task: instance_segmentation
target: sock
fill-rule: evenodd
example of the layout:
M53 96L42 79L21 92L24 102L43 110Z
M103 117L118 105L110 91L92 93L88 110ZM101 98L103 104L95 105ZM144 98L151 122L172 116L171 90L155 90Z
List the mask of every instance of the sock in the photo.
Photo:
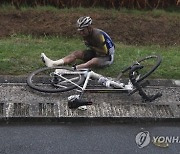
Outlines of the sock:
M58 59L60 60L53 61L53 65L57 65L55 66L60 65L64 65L64 60L62 59Z

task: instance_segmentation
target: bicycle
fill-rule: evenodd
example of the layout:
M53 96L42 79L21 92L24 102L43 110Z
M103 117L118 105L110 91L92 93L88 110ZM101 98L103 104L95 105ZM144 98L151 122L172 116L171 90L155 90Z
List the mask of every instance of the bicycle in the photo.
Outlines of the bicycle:
M135 62L131 65L125 69L121 71L119 75L115 78L106 77L100 74L96 73L89 69L78 69L78 70L73 67L67 67L63 66L59 67L47 67L41 68L33 72L28 76L27 81L28 86L35 90L42 92L49 93L53 93L64 92L72 90L75 90L81 94L77 95L73 95L68 97L68 105L70 109L77 108L81 106L87 105L91 105L93 102L83 100L81 99L84 93L87 92L124 92L131 95L138 91L140 96L141 96L143 101L147 101L151 102L163 95L159 92L153 95L147 95L143 88L150 84L148 80L145 81L143 80L153 73L160 65L162 60L161 56L152 55L141 59ZM101 85L103 85L99 88L87 88L89 81L93 81L92 80ZM122 77L128 71L128 79L127 83L120 81Z

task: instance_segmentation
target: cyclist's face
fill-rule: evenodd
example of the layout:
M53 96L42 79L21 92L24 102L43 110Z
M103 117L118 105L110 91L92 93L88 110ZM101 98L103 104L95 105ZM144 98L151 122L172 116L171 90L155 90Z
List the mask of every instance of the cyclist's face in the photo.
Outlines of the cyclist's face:
M89 34L89 32L88 27L86 27L81 30L79 30L80 35L83 36L88 36Z

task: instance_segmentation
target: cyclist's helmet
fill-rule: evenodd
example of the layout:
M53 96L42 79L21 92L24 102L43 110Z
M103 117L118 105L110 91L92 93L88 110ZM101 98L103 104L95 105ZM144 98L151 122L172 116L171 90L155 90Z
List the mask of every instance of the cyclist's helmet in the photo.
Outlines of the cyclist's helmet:
M78 30L82 30L83 28L87 27L92 24L92 20L91 17L87 16L83 17L80 17L77 21L77 26Z

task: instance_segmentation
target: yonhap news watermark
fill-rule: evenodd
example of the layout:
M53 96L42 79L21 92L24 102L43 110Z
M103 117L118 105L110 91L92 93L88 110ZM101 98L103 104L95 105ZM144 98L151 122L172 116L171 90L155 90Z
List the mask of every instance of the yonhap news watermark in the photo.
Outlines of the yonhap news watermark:
M162 147L168 147L170 143L171 144L180 144L180 136L165 136L159 135L155 136L151 135L149 131L142 131L140 132L136 135L135 140L136 143L139 148L143 148L147 146L151 143L152 143L157 146Z

